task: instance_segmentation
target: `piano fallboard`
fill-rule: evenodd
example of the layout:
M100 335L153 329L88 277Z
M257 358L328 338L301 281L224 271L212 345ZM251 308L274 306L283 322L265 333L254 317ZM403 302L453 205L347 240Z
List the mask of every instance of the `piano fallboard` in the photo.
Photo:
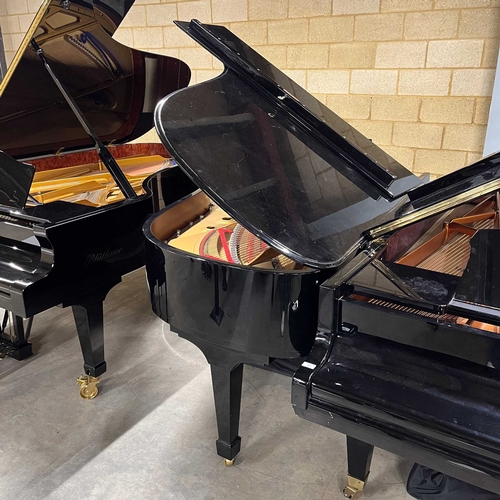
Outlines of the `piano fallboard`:
M484 365L491 363L499 364L500 335L463 324L457 324L453 321L448 320L446 315L441 316L428 313L418 314L422 311L403 306L391 307L390 303L383 301L377 301L373 303L347 298L342 300L342 321L345 326L378 338L392 340L402 344L445 354Z

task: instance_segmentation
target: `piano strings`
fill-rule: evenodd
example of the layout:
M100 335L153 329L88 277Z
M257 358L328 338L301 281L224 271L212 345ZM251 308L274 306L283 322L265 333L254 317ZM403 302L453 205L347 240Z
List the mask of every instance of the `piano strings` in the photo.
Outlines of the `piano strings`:
M484 229L498 229L500 224L499 217L500 201L499 192L478 201L474 207L458 217L448 215L444 221L440 219L401 257L395 263L461 277L467 266L471 253L470 241L477 231ZM365 301L372 305L392 309L398 312L421 316L438 321L466 325L476 328L500 334L500 327L490 324L448 314L439 314L426 311L384 300L369 298L353 294L350 298L360 301Z
M56 201L64 201L98 207L123 200L124 196L111 176L100 162L80 165L36 172L29 194L39 203L50 203ZM132 186L138 195L144 194L142 184L147 177L165 166L167 159L157 155L124 158L117 160Z
M182 231L178 231L175 237L168 241L168 245L202 257L240 265L279 270L300 270L304 267L284 255L276 251L235 221L218 206L212 205L208 213L203 215L195 222L190 222L188 227Z

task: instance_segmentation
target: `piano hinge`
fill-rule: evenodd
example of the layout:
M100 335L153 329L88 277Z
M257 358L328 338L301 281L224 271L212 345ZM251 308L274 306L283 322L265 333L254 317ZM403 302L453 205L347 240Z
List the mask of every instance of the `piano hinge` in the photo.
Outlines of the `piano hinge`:
M341 328L342 333L344 334L351 335L357 333L358 329L356 325L354 325L346 323L342 323Z

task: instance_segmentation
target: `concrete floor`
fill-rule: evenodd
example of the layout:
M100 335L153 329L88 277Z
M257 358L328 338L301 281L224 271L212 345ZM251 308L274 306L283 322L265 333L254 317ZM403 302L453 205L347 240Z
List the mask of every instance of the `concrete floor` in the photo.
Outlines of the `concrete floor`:
M22 363L6 358L0 362L0 500L67 499L103 500L150 499L223 500L278 499L341 500L346 471L344 436L296 417L290 403L290 379L245 366L241 423L242 450L233 467L227 469L215 452L216 425L208 365L198 349L170 332L168 326L151 313L143 269L128 276L109 295L105 305L105 328L108 371L103 378L99 395L94 401L84 401L79 397L75 379L81 373L82 361L71 311L55 308L35 318L32 336L36 356ZM412 464L377 449L375 454L369 483L363 499L410 500L405 491L405 481Z

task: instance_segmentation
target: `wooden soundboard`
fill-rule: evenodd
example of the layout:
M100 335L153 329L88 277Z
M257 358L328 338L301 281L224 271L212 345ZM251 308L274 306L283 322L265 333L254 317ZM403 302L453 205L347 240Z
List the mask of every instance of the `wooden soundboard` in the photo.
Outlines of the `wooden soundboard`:
M64 201L83 204L97 207L123 200L124 196L109 173L101 162L74 166L36 172L30 191L31 196L41 203L50 203L56 201ZM166 158L157 155L117 159L117 162L127 177L130 183L138 195L145 193L142 186L147 177L165 166Z
M212 206L209 212L199 220L191 224L189 228L169 241L169 245L188 253L226 262L262 268L290 270L301 268L296 262L277 252L240 225L218 206Z

